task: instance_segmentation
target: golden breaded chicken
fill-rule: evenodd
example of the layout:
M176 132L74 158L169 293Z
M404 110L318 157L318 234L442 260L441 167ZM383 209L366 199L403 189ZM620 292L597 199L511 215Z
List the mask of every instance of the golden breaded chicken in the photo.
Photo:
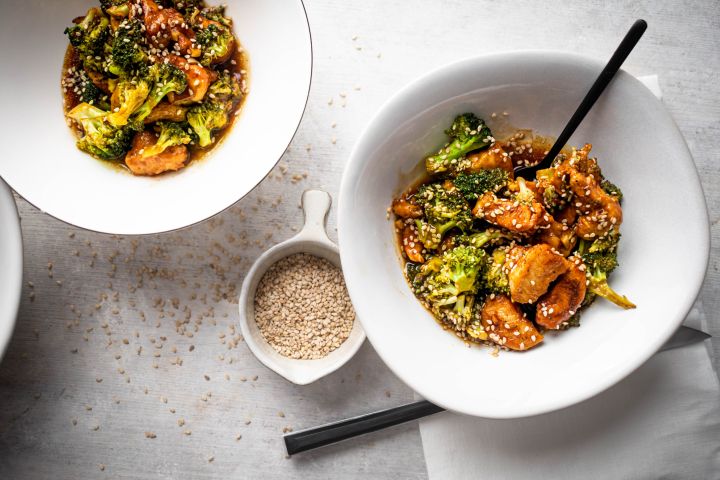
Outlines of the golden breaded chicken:
M178 145L170 147L161 153L156 155L145 157L143 155L144 149L153 145L157 142L157 138L153 132L144 131L139 133L134 137L132 147L125 158L125 163L134 175L156 175L165 172L178 170L184 167L189 157L189 153L186 145Z
M422 217L423 213L423 209L419 206L412 203L408 200L404 198L393 199L392 208L393 212L398 216L402 218L418 218Z
M507 171L510 175L510 178L513 178L513 166L511 158L508 155L498 144L480 152L468 155L467 159L470 161L470 165L466 170L470 172L477 172L484 169L500 168Z
M152 44L157 47L164 48L168 46L172 40L177 42L179 48L182 53L196 57L201 54L201 50L194 42L195 36L194 31L187 26L185 19L182 14L173 8L160 8L154 0L142 0L143 11L146 34Z
M481 218L492 224L499 226L511 231L519 233L531 233L547 223L549 217L543 206L538 202L522 203L511 199L501 198L490 192L485 192L478 200L472 212L476 217Z
M183 71L187 77L187 87L185 91L180 94L174 94L168 95L171 104L178 105L182 105L199 102L203 99L209 87L217 78L217 74L213 71L205 68L199 64L188 60L182 57L170 54L166 57L169 63Z
M424 247L421 241L419 240L416 229L414 224L408 224L403 228L402 235L402 243L405 254L410 261L417 263L424 263L424 258L421 253Z
M535 346L543 341L543 336L529 320L525 318L519 307L515 304L505 295L497 295L486 300L481 312L482 325L490 340L499 345L514 350L526 350Z
M549 285L569 268L569 262L562 256L554 251L547 244L537 244L525 250L517 261L513 265L509 265L509 278L510 295L513 301L520 303L533 303L548 290ZM512 259L515 255L511 254L507 256Z
M579 258L572 256L569 260L571 266L567 272L560 276L558 280L546 294L541 297L536 306L536 323L548 329L558 329L576 312L582 303L586 293L586 281L585 266Z

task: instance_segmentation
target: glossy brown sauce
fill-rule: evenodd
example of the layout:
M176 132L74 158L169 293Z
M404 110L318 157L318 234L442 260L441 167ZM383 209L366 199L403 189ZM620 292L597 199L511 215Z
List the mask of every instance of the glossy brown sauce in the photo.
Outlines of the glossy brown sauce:
M219 72L226 70L232 75L237 77L245 85L244 92L237 101L233 103L226 126L215 131L213 136L215 140L212 144L204 148L194 145L188 145L189 157L187 164L201 160L210 154L224 139L232 128L241 110L245 100L249 93L250 80L249 75L249 58L234 32L233 32L236 48L231 58L224 63L215 65L213 69ZM64 58L61 76L61 82L67 76L67 72L69 68L83 69L82 63L73 46L68 44ZM63 110L66 114L81 102L79 98L72 88L64 89L60 88L63 96ZM74 122L67 122L76 138L80 138L83 134L82 128ZM129 172L123 161L102 162ZM145 130L152 129L152 124L145 125ZM84 17L78 17L81 21Z

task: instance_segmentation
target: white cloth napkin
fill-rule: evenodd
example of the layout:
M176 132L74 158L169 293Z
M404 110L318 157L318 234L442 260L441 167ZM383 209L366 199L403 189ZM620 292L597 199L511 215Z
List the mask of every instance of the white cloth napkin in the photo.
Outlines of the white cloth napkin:
M419 422L429 480L553 479L614 479L720 479L720 386L711 364L707 342L656 354L644 365L616 386L585 402L556 412L518 420L488 420L447 413L438 414ZM702 307L698 304L685 321L685 325L702 328L704 321ZM656 96L661 97L657 76L639 78Z

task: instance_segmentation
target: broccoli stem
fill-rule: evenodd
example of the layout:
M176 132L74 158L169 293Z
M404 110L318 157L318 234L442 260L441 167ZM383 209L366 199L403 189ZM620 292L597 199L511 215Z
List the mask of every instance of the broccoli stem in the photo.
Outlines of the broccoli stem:
M618 293L611 288L607 282L605 275L601 275L592 277L588 289L590 292L602 297L611 302L624 309L632 309L636 308L636 305L630 301L627 297Z

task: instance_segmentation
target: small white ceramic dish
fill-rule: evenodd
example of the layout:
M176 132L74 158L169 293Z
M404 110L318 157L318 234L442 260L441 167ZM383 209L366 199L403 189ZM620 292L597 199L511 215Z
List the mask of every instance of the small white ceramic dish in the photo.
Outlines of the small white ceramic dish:
M5 183L0 180L0 360L1 360L12 335L20 302L23 274L23 253L20 223L16 206L12 193Z
M301 0L207 0L212 5L227 3L227 14L233 19L235 32L249 56L249 94L231 131L209 156L178 172L157 177L137 177L99 161L78 150L63 117L60 81L63 58L68 42L63 32L73 18L84 14L90 6L98 6L98 0L8 0L0 3L0 43L15 46L0 50L0 61L4 66L0 100L4 113L0 118L0 129L6 133L0 165L0 176L18 193L41 210L70 224L101 232L123 234L145 234L172 230L201 221L232 205L258 184L276 164L293 137L304 111L311 81L312 55L310 29Z
M246 343L255 356L266 366L293 383L302 385L311 383L341 367L356 353L366 338L359 321L355 321L349 336L343 344L324 358L312 360L291 359L280 354L269 345L259 330L254 318L254 300L257 286L268 268L281 259L294 254L306 253L322 257L341 269L338 247L328 238L325 228L326 218L331 205L331 196L324 191L308 190L303 193L302 204L305 220L303 228L296 236L269 249L258 258L252 266L242 284L239 303L241 329Z
M457 114L472 111L484 118L500 139L506 123L549 136L557 136L602 68L604 63L583 56L554 52L516 52L476 57L440 68L411 83L387 102L360 137L344 172L339 201L339 242L345 279L357 314L376 351L400 378L427 399L453 411L484 417L505 418L528 416L562 408L589 398L618 382L648 359L671 336L691 308L704 277L709 255L709 229L706 207L698 176L683 137L660 101L636 79L621 70L570 141L574 145L590 142L604 173L624 190L622 236L619 254L620 267L612 274L611 285L637 303L636 310L624 311L600 299L584 313L581 327L546 337L544 345L523 353L502 352L496 359L487 347L469 347L442 329L411 293L401 270L391 222L385 216L393 197L419 177L424 156L440 147L446 138L443 132Z

